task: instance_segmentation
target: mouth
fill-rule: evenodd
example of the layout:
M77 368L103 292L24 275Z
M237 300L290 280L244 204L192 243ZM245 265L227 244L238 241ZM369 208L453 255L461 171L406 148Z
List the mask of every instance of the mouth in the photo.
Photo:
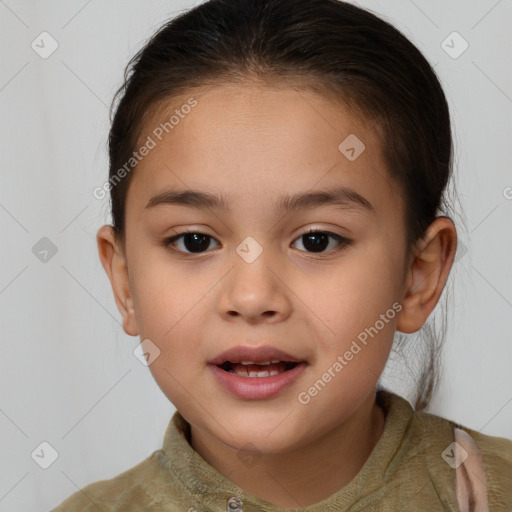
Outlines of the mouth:
M213 373L216 382L225 390L239 399L248 400L263 400L272 398L277 396L291 386L303 375L309 363L274 349L260 348L256 350L237 347L223 354L207 364Z
M226 361L216 366L225 372L237 375L241 377L254 378L262 378L277 375L292 370L300 363L291 361L271 360L257 363L253 361L242 361L238 362Z

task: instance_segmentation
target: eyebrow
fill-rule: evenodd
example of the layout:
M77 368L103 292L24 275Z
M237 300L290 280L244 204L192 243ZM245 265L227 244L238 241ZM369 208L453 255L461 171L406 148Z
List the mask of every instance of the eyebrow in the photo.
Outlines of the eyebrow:
M373 205L365 198L353 189L343 186L331 190L307 192L281 196L273 209L277 212L285 212L330 205L338 207L344 210L348 209L366 211L376 213ZM145 208L149 209L159 205L175 205L186 206L201 209L218 209L229 211L229 202L225 196L204 191L186 189L188 190L169 190L154 196L148 202Z

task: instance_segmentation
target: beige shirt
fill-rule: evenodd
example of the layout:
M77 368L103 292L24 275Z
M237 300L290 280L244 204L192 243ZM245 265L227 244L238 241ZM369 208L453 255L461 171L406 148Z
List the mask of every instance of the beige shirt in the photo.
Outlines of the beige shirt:
M322 501L299 510L310 512L348 511L353 512L392 512L441 511L474 512L512 512L512 441L504 438L484 435L440 417L424 412L415 412L409 402L397 395L385 390L379 390L376 396L386 415L384 431L366 462L352 481ZM72 495L51 512L112 512L116 511L201 512L275 512L285 510L241 489L208 464L190 445L190 425L179 413L175 412L166 431L162 449L158 450L134 467L111 479L92 483Z

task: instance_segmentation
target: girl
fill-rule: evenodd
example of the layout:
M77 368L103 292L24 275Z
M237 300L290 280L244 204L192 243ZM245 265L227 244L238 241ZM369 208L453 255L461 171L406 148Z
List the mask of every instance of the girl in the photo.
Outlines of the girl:
M164 25L130 63L110 131L110 179L113 225L100 228L97 237L100 258L110 281L126 334L140 337L142 354L160 388L176 407L161 448L135 467L110 480L92 483L67 499L54 511L275 511L288 508L312 511L383 511L414 510L508 511L512 509L512 441L482 434L424 411L435 390L436 374L431 370L423 376L415 406L378 383L397 334L420 331L440 298L454 260L457 236L444 195L451 175L452 149L449 111L437 77L421 53L395 28L361 8L336 0L209 0Z

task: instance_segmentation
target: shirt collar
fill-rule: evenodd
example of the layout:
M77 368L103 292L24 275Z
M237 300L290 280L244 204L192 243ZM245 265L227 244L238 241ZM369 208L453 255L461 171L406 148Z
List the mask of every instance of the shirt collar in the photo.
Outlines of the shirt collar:
M235 512L253 512L260 511L275 512L285 510L252 494L245 492L225 477L199 455L190 445L190 425L177 410L171 419L164 438L163 449L178 485L180 493L189 494L189 499L195 501L197 510L225 510ZM387 390L379 389L376 395L377 401L385 411L386 419L382 435L358 474L345 486L324 500L299 510L309 512L321 512L338 511L352 505L363 487L366 495L378 490L387 479L388 473L392 473L399 466L407 448L402 441L410 425L415 411L407 400ZM240 502L242 507L236 507Z

